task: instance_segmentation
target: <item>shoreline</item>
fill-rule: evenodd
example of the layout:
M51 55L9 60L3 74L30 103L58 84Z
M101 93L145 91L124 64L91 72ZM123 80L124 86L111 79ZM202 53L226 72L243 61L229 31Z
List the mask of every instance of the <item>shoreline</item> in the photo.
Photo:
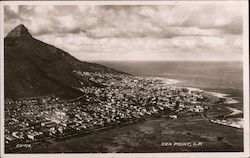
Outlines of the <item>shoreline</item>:
M234 128L243 129L244 127L244 118L241 117L231 118L230 117L238 115L243 114L243 111L238 109L227 106L225 108L229 109L231 112L227 114L222 114L223 118L228 121L233 123L228 124L218 123L216 122L212 119L210 119L210 122L219 124L220 125L226 126ZM184 86L180 86L176 85L176 87L186 88L190 91L196 91L206 93L211 95L217 98L221 99L225 99L224 104L226 105L235 104L239 104L240 102L239 100L233 99L231 94L229 94L218 92L213 92L216 90L206 90L204 87L204 90L203 90L199 88L188 87ZM175 84L181 83L181 81L176 80ZM168 79L163 78L163 82L164 81ZM167 84L166 84L167 86L169 85ZM230 118L227 118L228 117Z
M55 143L56 142L61 142L66 140L61 140L62 138L68 140L74 139L80 137L86 137L84 136L95 134L104 131L111 130L117 128L123 127L127 125L136 124L141 122L145 122L147 120L151 120L157 117L155 116L151 116L147 117L146 115L146 117L139 120L129 121L131 122L125 122L121 124L117 124L101 128L89 133L85 133L81 132L82 133L76 133L71 136L67 136L60 138L53 138L49 140L44 144L40 144L36 147L40 148L39 147ZM161 79L164 83L165 86L170 87L182 88L186 88L191 91L196 91L208 93L216 97L220 98L224 98L230 95L228 94L218 93L214 92L210 92L196 88L188 87L176 86L172 84L176 84L181 82L180 81L172 79L159 78L157 77L152 79ZM17 149L20 150L20 153L30 153L26 151L25 150L25 149ZM236 113L237 111L239 113L240 110L236 109ZM231 113L235 113L235 111L234 111ZM48 143L51 141L53 143ZM229 109L232 110L233 110L233 108ZM13 152L8 152L11 153ZM23 151L25 152L22 152Z
M181 81L176 79L171 79L160 77L153 77L153 78L162 80L165 84L166 86L171 87L169 86L174 85L174 87L185 88L189 90L190 91L195 91L207 93L213 96L218 98L225 99L225 104L237 104L241 102L233 98L231 94L224 93L220 92L213 92L216 91L215 89L203 88L204 89L200 88L192 87L191 85L191 87L179 85L177 84L181 84Z

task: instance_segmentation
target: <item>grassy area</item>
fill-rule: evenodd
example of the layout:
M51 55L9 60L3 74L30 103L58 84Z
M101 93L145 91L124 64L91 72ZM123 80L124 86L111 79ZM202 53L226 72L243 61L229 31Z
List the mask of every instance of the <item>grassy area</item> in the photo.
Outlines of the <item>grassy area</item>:
M239 129L213 124L199 116L187 116L176 120L172 120L164 118L155 120L149 120L145 122L137 124L105 131L99 133L65 141L66 142L58 142L45 146L33 149L31 152L39 153L48 152L59 153L64 152L68 153L75 152L95 152L126 152L171 152L202 151L243 151L243 131ZM161 146L161 142L202 142L201 146L184 147L174 146Z

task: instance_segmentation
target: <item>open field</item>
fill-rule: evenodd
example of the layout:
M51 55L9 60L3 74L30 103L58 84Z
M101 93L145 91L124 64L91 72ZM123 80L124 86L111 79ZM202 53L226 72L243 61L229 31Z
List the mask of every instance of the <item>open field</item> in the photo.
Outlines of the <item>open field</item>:
M211 123L200 116L187 116L176 120L172 120L163 118L154 120L150 120L139 124L131 125L125 127L117 128L91 135L74 139L63 141L65 142L56 142L47 146L45 146L33 149L31 152L39 153L48 152L59 153L63 152L67 153L74 152L91 152L95 153L102 152L163 152L177 152L200 151L243 151L243 130L219 125ZM191 142L193 143L202 142L202 145L196 146L161 146L163 142L168 143L180 142L182 143Z

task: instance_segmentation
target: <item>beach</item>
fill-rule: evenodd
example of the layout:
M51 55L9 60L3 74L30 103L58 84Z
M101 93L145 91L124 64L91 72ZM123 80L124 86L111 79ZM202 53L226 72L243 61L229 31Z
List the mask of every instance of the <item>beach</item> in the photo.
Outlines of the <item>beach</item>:
M200 73L206 76L197 76L201 70L197 71L193 76L184 69L182 74L180 70L176 70L179 75L176 73L169 75L165 72L156 74L145 74L145 70L142 75L137 71L141 77L146 77L160 79L169 87L184 87L192 91L204 92L214 97L224 99L224 103L208 105L209 108L206 113L207 117L187 115L183 114L183 116L177 119L157 118L124 126L102 131L89 135L70 139L65 141L55 142L46 146L37 147L32 149L30 152L40 153L47 152L55 153L88 152L100 153L113 152L176 152L199 151L243 151L243 119L241 115L243 107L242 96L242 86L240 86L241 79L230 77L231 72L225 71L225 74L217 77L210 74L213 73L217 74L215 70L211 68L212 73ZM186 147L170 146L161 146L162 142L167 144L177 142L185 143L186 142L202 142L203 145L199 146ZM215 119L223 120L224 119L230 122L231 126L210 122ZM108 66L116 64L115 68L120 65L114 63L106 65ZM215 64L224 67L224 63ZM190 71L194 71L191 63ZM238 67L236 66L234 71L238 71ZM134 64L128 63L128 67ZM227 80L225 84L225 76L227 76ZM122 68L123 71L129 68ZM151 73L156 72L151 69ZM198 66L196 62L194 66ZM134 67L136 69L140 69L138 67ZM235 83L234 87L231 83ZM227 71L228 67L225 68Z

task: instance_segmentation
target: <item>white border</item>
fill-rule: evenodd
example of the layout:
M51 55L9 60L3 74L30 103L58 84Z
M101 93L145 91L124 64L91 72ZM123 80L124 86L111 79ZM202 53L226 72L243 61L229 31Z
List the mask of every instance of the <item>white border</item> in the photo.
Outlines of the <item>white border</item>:
M0 149L1 153L0 157L22 157L33 158L35 157L40 158L47 157L64 158L68 157L77 158L80 156L89 158L98 157L127 157L131 158L144 157L153 157L162 158L167 156L175 158L178 157L208 158L215 157L238 158L239 157L250 157L249 150L249 44L249 28L248 1L247 0L243 1L8 1L0 2L0 33L1 37L0 41L1 43L0 62L1 78L0 83L1 93L0 97L1 101L1 139L1 147ZM111 153L103 154L4 154L4 134L3 136L4 129L4 79L3 81L4 74L4 67L3 69L4 61L4 52L3 42L4 34L4 20L3 6L6 5L195 5L193 4L200 5L244 5L243 26L243 66L244 92L243 96L244 102L244 152L215 152L183 153L145 153L135 154L137 153L121 154L115 154Z
M0 38L1 36L0 43L1 41L0 46L1 46L0 49L0 75L1 73L0 80L0 108L1 112L0 117L0 135L1 139L0 146L0 157L1 157L3 152L4 152L4 119L4 52L3 54L4 50L4 11L2 3L0 2L1 3L0 8Z
M243 108L244 114L243 116L244 120L244 150L248 150L248 155L249 153L249 147L250 149L249 142L249 111L250 113L249 104L249 64L249 24L249 13L248 15L249 7L247 2L245 6L244 5L243 22L243 54L244 52L243 57L243 96L244 110ZM247 156L250 157L250 155Z
M248 5L247 0L238 0L240 1L235 0L231 1L231 0L220 0L214 1L204 0L181 0L183 1L179 0L162 1L158 0L154 1L141 1L137 0L131 1L109 1L103 0L96 1L92 0L86 1L66 1L62 0L64 1L2 1L1 3L4 5Z

